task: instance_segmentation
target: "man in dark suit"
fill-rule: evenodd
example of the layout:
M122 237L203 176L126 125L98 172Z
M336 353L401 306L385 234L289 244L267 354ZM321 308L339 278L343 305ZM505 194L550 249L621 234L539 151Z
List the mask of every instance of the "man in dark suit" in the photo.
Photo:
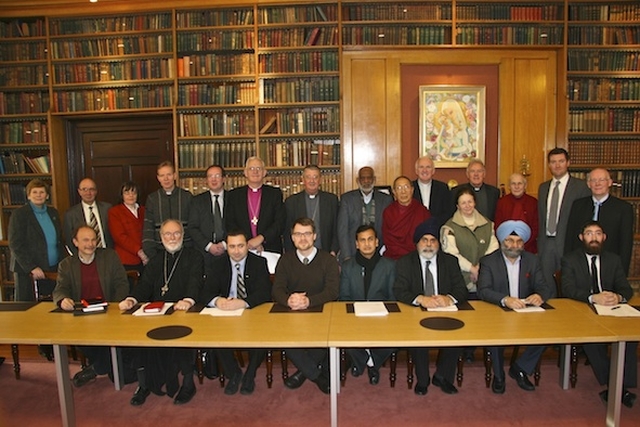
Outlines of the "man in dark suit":
M82 225L90 225L95 229L98 236L97 247L108 247L113 248L113 241L110 234L108 224L108 211L111 206L109 203L96 200L98 190L95 182L89 178L82 179L78 186L78 192L81 198L81 202L68 209L64 217L64 229L65 243L67 247L74 255L77 254L77 249L73 243L73 235L75 230Z
M612 306L625 302L633 296L633 291L627 280L625 271L619 256L605 249L604 244L608 237L603 226L598 221L589 221L583 227L579 236L583 246L569 253L562 258L562 288L563 296L587 303ZM632 407L636 399L636 395L627 389L637 387L637 352L638 342L626 342L622 402L626 407ZM582 344L600 386L606 386L609 381L609 371L610 362L607 349L607 344ZM606 402L608 398L608 390L603 390L600 394L601 399Z
M545 278L551 286L555 286L554 272L561 270L560 260L565 252L565 241L571 208L574 201L583 197L588 197L590 193L585 181L571 176L568 171L570 160L569 152L562 148L554 148L547 153L548 166L553 178L540 184L538 192L538 254Z
M433 160L428 156L424 156L417 159L415 165L415 170L418 178L413 181L414 190L413 197L420 201L430 212L432 217L435 217L439 225L443 225L453 215L455 208L449 187L443 182L433 179L436 169Z
M523 220L509 220L502 223L496 231L501 249L481 258L478 282L478 295L480 299L511 309L522 309L528 305L539 306L546 300L554 296L553 290L543 276L542 270L536 255L525 251L524 246L531 236L531 229ZM538 361L545 349L545 346L529 346L510 367L509 374L523 390L530 391L536 390L534 386L527 378L534 370ZM489 347L492 356L494 376L492 384L492 391L497 394L503 394L505 390L504 353L504 347Z
M484 163L479 159L474 158L469 161L466 172L469 183L459 185L453 188L451 192L455 200L458 191L463 188L469 188L474 191L476 202L476 209L485 217L493 221L495 217L495 211L497 203L500 197L500 190L496 187L484 182L486 175L486 169Z
M340 250L339 259L343 262L354 256L356 252L353 236L360 225L373 225L380 241L378 245L383 246L384 242L382 238L382 224L383 212L389 204L393 203L393 197L389 194L375 190L376 179L374 171L371 167L366 166L361 168L356 179L359 188L345 193L341 197L337 223L339 246Z
M277 188L262 184L267 173L264 162L259 157L251 157L246 160L244 174L247 179L247 185L232 190L228 196L225 223L226 229L241 229L249 238L248 243L249 249L260 252L264 250L278 253L282 253L282 232L285 220L285 212L282 199L282 192Z
M456 258L441 251L439 243L439 227L433 217L418 226L414 234L414 240L416 244L416 250L402 257L397 261L396 268L397 274L393 289L395 295L398 301L418 307L435 308L453 305L467 300L468 293ZM442 348L439 352L436 367L436 371L433 377L433 384L441 388L446 394L456 394L457 390L453 383L457 361L461 348ZM429 361L428 348L411 349L416 367L417 384L414 389L416 395L426 395L431 381L428 366Z
M337 227L337 219L339 202L336 195L320 190L321 180L321 171L315 164L304 167L302 178L304 190L287 198L285 202L286 218L285 230L290 229L296 219L306 217L311 218L316 226L317 238L314 244L318 248L329 252L335 256L339 250ZM290 251L296 250L290 236L285 236L284 240L285 250Z
M582 225L591 219L599 222L607 236L602 249L619 255L622 263L623 271L628 275L633 246L633 233L634 215L633 208L629 203L610 194L610 188L613 182L608 171L602 168L595 168L588 175L587 183L592 195L579 199L574 202L570 213L565 245L567 252L583 246L578 238Z
M248 252L247 238L241 230L231 230L226 237L227 252L213 260L213 268L214 274L207 277L200 300L207 301L208 306L224 310L250 309L270 300L271 294L271 282L265 258ZM244 376L235 358L233 349L217 349L216 353L223 366L225 375L229 380L224 391L226 395L234 395L240 386L240 393L244 395L252 394L255 388L255 379L256 371L264 358L266 351L262 349L249 349L249 363Z

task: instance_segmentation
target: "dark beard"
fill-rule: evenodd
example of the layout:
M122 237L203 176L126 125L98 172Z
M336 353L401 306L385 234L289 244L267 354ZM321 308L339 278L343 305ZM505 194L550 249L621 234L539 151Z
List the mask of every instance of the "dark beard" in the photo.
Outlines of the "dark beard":
M602 245L598 243L594 246L585 243L584 245L585 251L588 255L599 255L602 251Z

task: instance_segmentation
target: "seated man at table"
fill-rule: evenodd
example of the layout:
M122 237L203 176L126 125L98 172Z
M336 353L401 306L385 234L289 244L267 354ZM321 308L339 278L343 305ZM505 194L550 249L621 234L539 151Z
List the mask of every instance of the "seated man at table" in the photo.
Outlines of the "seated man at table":
M372 225L362 225L356 229L355 244L357 250L354 257L350 258L342 264L340 279L340 286L339 301L394 301L393 288L395 277L395 264L392 260L380 256L378 247L379 243L375 229ZM363 349L359 348L353 348L345 350L350 356L352 365L351 372L356 377L363 373L366 365L370 384L375 385L380 381L379 368L392 353L394 349L382 348Z
M95 230L86 224L75 229L72 240L77 249L77 256L67 257L58 265L58 276L56 286L53 292L53 301L65 311L74 311L76 302L86 300L100 299L104 301L118 302L127 295L129 287L127 276L118 256L114 250L107 248L97 248L97 239ZM73 376L73 382L76 387L81 387L98 376L108 374L111 370L111 361L109 347L103 346L83 346L79 348L88 359L89 365Z
M339 291L339 267L335 258L328 252L317 249L314 245L316 235L314 222L308 218L300 218L294 221L291 231L291 236L296 250L284 254L280 259L277 265L272 293L274 301L295 311L304 310L320 306L327 302L337 299ZM301 386L307 378L313 381L323 393L329 394L329 388L328 350L324 348L310 348L306 349L287 349L286 354L299 370L285 380L285 387L295 389Z
M523 220L509 220L502 223L495 232L500 243L500 249L481 258L478 282L478 295L480 299L511 309L520 309L530 306L539 306L555 294L545 279L537 255L524 251L524 245L531 237L531 229ZM529 346L511 366L509 370L509 376L515 379L520 388L527 391L535 391L535 386L529 381L528 376L534 371L538 361L545 350L545 346ZM503 394L505 390L504 347L488 347L492 358L494 376L492 384L492 391L497 394Z
M418 307L433 309L450 306L467 301L468 292L458 264L457 258L440 250L439 237L439 230L437 219L431 218L416 227L413 239L416 245L416 249L398 260L396 266L396 279L394 283L393 291L398 301ZM436 371L433 377L433 384L448 394L454 394L458 391L453 383L457 361L461 348L441 348L439 353L436 365ZM428 364L429 360L429 348L414 348L412 352L416 369L417 383L414 389L416 395L426 395L431 381Z
M633 291L628 282L620 257L613 252L603 251L603 244L607 236L600 223L596 221L589 221L583 227L579 236L583 246L565 255L562 259L562 290L563 296L587 303L609 306L625 303L633 296ZM637 352L638 342L627 342L625 352L624 373L622 403L631 409L636 399L636 395L627 389L637 387ZM608 386L610 361L607 344L597 344L583 344L583 348L598 381L601 386ZM605 403L608 399L608 390L602 390L599 396Z
M213 274L207 276L200 301L207 301L208 307L216 307L221 310L235 310L247 308L251 309L271 299L271 284L266 259L248 251L247 238L242 230L232 230L227 233L226 242L226 251L222 256L215 258L212 264ZM255 377L257 369L265 357L266 349L249 349L249 363L244 376L235 358L233 349L217 349L216 352L224 370L225 375L229 380L224 391L226 395L234 395L240 386L240 393L244 395L252 394L255 388Z
M132 294L122 301L119 306L121 310L129 310L139 302L148 302L159 301L172 302L174 310L188 310L194 305L201 292L204 272L203 259L199 251L191 247L183 247L184 230L181 221L167 218L160 226L160 233L163 249L152 257L146 267L137 286L133 290ZM196 351L192 349L163 347L161 348L142 348L138 350L138 386L130 402L134 407L144 404L150 392L160 396L166 394L171 398L177 393L173 403L179 405L189 402L196 393L193 376ZM178 372L183 374L183 382L179 389Z

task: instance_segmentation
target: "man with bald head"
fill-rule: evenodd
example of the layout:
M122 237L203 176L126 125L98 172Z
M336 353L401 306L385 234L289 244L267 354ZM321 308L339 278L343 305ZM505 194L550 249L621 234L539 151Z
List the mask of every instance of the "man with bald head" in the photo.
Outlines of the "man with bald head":
M530 238L525 244L524 249L528 252L537 254L538 218L537 206L538 200L534 197L526 194L527 182L526 178L520 173L515 173L510 176L509 181L510 194L505 195L499 199L496 208L495 218L494 222L496 229L504 222L508 220L520 220L525 222L530 228L532 233Z
M443 225L453 214L455 208L449 188L444 182L432 179L436 172L436 168L432 159L428 156L422 156L415 161L415 170L417 177L413 182L414 190L413 197L422 203L430 212L432 217L434 217L439 225Z
M633 234L634 214L632 206L628 203L610 194L610 189L613 183L608 171L603 168L595 168L588 174L587 183L592 195L574 201L570 212L565 247L566 253L581 247L582 243L579 238L582 226L592 219L599 222L607 236L603 249L620 255L624 272L628 275L633 245Z
M359 188L342 194L340 201L337 224L339 245L340 251L339 258L342 263L356 255L356 247L353 237L360 225L372 225L375 229L376 233L379 238L379 246L383 247L384 243L382 236L382 227L383 211L392 203L393 199L390 195L375 189L376 178L373 168L367 166L360 168L356 181Z
M476 209L484 216L494 222L497 202L500 197L500 190L496 187L484 182L486 177L486 169L482 160L474 158L469 161L466 171L466 174L468 179L468 183L459 185L452 190L452 194L457 194L457 192L463 188L468 188L474 191L476 202Z

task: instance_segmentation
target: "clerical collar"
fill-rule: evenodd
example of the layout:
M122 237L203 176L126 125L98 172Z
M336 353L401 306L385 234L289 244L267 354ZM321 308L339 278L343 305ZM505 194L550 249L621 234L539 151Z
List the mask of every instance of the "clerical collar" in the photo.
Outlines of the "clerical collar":
M610 194L608 193L600 199L598 199L594 196L592 196L592 199L594 203L598 203L603 204L609 198Z
M306 193L307 196L311 199L315 199L315 198L318 194L318 193L311 195L313 194Z
M95 251L88 260L84 258L79 254L78 255L79 260L84 264L87 265L91 264L95 258Z
M477 192L481 190L483 185L482 183L479 187L476 187L472 185L470 186L474 189L473 190Z
M261 190L262 186L262 183L259 187L255 188L254 188L250 186L249 185L249 189L253 192L257 192Z

